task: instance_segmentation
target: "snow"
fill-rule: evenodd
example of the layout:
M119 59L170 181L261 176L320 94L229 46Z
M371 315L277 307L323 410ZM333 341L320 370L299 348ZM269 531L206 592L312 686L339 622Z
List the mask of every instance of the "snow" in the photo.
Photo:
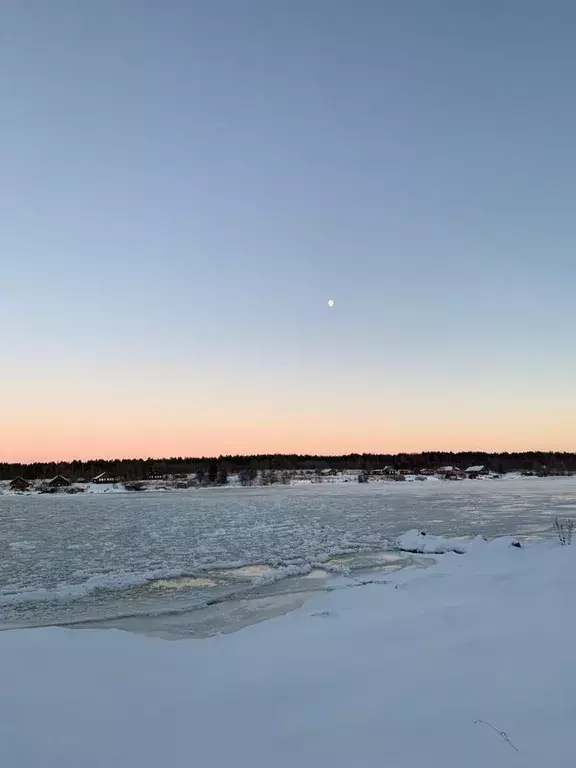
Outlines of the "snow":
M333 768L374 765L407 768L429 765L445 768L499 768L573 765L573 724L576 713L576 674L572 663L575 620L571 604L576 585L576 547L561 547L556 539L512 548L510 537L470 545L464 555L447 552L430 569L406 569L386 576L386 581L362 586L343 577L339 588L308 601L297 611L231 634L200 641L173 642L115 631L36 629L0 633L0 657L4 659L0 692L0 764L16 768L35 766L153 768L162 765L194 764L212 768L243 764L252 768L329 765Z
M413 529L398 537L396 541L396 546L402 551L424 554L443 554L449 552L454 552L460 554L467 552L474 548L485 545L487 542L486 538L482 536L478 536L471 539L463 537L457 538L448 538L428 535L427 533Z
M94 483L86 483L81 489L86 493L94 494L103 493L128 493L123 484Z

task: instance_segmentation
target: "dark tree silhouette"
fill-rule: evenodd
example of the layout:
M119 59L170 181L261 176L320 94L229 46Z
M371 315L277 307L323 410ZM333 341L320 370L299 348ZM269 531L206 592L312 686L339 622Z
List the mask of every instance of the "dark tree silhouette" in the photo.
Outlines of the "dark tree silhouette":
M102 472L108 472L114 476L129 481L140 481L152 476L181 476L196 473L201 484L208 475L210 482L216 483L223 467L227 473L240 474L242 483L249 485L254 483L257 472L265 471L274 473L299 470L313 472L328 468L342 471L348 469L361 470L367 473L390 466L398 470L420 471L437 469L442 466L450 465L464 469L472 465L482 465L500 473L515 471L541 475L576 473L576 453L531 451L522 453L444 452L437 451L411 454L355 454L327 456L311 455L269 455L202 457L142 458L109 460L93 459L82 461L30 463L0 463L0 480L10 480L19 476L29 480L45 480L61 474L73 481L91 479Z

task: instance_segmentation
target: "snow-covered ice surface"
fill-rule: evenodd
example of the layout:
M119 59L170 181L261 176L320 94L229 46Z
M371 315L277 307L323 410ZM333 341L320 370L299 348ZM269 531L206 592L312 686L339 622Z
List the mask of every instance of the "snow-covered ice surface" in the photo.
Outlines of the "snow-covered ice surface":
M386 582L318 594L294 612L233 634L176 643L116 631L102 632L47 628L0 633L1 680L0 691L0 764L16 768L51 765L60 768L155 768L166 765L195 765L211 768L239 765L254 768L309 766L359 766L469 768L562 768L574 765L574 720L576 716L576 674L573 662L575 622L572 606L576 585L576 546L562 548L557 541L529 542L519 550L505 537L462 554L439 555L437 564L425 570L405 569L386 576Z
M299 605L307 595L332 584L331 573L372 569L388 572L413 560L410 555L393 554L395 538L409 529L427 530L428 534L473 537L508 533L532 536L549 531L554 514L571 515L576 512L576 478L564 478L449 482L312 485L308 486L213 490L173 493L20 496L0 495L0 628L90 622L145 632L153 625L168 634L199 636L238 628Z

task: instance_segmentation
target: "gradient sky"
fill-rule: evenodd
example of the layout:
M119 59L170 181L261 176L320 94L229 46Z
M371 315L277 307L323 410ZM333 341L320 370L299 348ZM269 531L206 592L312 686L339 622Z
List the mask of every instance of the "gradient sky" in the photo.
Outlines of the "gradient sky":
M0 7L0 408L0 460L270 452L418 451L428 449L576 449L576 44L576 4L571 0L469 0L202 0L4 0Z

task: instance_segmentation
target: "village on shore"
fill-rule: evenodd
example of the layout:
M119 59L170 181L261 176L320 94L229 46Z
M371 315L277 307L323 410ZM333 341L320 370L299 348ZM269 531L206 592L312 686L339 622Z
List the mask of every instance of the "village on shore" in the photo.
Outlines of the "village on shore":
M131 480L113 475L109 472L102 472L91 478L68 478L60 473L49 479L32 479L18 476L8 481L0 481L0 493L34 494L118 492L168 491L218 487L245 487L281 485L287 486L329 483L341 483L408 482L434 480L452 481L498 479L505 477L551 476L568 475L573 473L542 470L537 472L529 471L510 473L494 472L484 465L474 465L464 469L449 465L434 469L413 471L387 466L381 469L361 470L354 469L346 470L327 468L312 470L245 470L235 474L223 472L219 467L208 473L167 474L154 471L141 480Z

